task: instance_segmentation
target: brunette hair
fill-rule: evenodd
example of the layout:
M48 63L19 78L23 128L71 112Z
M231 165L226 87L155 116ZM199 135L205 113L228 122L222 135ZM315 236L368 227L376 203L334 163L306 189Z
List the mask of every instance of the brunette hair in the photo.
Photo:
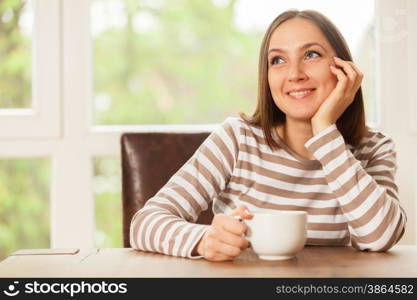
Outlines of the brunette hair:
M286 21L295 18L304 18L311 21L320 29L336 52L337 57L348 61L352 61L352 57L345 39L335 25L324 15L314 10L287 10L278 16L269 26L263 38L260 51L258 70L258 97L257 106L253 115L249 117L242 113L240 114L243 119L253 125L261 127L265 135L267 143L271 149L278 148L278 143L272 138L272 131L276 126L285 123L285 115L277 106L274 102L272 97L268 80L268 50L271 36L276 28ZM356 93L353 101L336 122L337 127L347 143L356 147L365 134L367 129L365 122L365 115L362 91L361 86Z

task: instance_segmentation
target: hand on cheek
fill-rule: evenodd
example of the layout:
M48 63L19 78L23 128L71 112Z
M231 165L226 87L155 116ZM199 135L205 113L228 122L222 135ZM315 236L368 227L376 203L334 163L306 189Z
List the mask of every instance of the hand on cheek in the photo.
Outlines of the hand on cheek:
M336 57L334 59L336 67L330 65L330 71L336 76L337 80L336 86L333 90L323 102L311 120L312 124L313 134L315 135L322 130L336 123L336 122L346 109L353 101L356 93L361 85L363 75L357 67L352 62L343 60Z

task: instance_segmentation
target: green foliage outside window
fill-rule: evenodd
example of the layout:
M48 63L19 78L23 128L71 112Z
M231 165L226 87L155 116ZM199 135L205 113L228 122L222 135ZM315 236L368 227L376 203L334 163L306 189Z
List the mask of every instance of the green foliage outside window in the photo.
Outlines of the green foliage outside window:
M123 247L122 242L122 210L120 182L121 175L120 166L120 159L116 158L99 157L93 160L94 174L93 188L95 197L95 246L100 248L107 247Z
M50 210L49 199L50 163L49 159L41 158L34 158L32 159L20 159L0 160L0 260L4 258L12 252L19 249L26 248L50 248Z
M92 1L92 23L98 22L106 12L97 8L94 4L123 3L119 17L126 25L119 27L111 26L99 33L93 33L93 41L95 101L95 122L100 125L123 124L173 124L218 123L231 115L235 115L241 111L251 112L256 105L257 59L261 35L240 32L233 23L233 8L236 1L229 1L225 7L215 6L212 1L194 1L186 0L164 1L160 7L150 6L152 1L127 0L123 1L100 1ZM144 19L149 20L150 25L140 21Z
M31 40L29 36L22 32L22 27L18 24L23 21L23 16L28 7L28 1L20 0L1 0L0 3L0 109L5 108L23 108L31 106Z

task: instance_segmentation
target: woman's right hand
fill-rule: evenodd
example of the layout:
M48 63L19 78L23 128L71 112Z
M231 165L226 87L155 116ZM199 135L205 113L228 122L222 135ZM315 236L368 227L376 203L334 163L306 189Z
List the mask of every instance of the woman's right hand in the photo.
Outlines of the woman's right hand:
M244 205L241 205L234 210L230 215L220 214L215 215L211 225L197 245L195 249L198 254L210 261L222 261L231 260L241 254L241 251L247 248L249 244L246 238L243 235L247 232L247 227L245 223L239 221L235 216L239 216L244 219L251 219L252 216Z

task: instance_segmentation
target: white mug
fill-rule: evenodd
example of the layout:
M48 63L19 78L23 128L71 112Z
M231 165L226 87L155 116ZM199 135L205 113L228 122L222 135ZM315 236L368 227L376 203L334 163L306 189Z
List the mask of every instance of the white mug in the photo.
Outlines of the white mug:
M254 251L261 259L268 260L283 260L292 258L304 247L307 236L307 213L304 211L289 211L278 210L265 213L258 212L252 213L254 218L242 220L247 224L248 230L246 234L247 239L249 240Z

